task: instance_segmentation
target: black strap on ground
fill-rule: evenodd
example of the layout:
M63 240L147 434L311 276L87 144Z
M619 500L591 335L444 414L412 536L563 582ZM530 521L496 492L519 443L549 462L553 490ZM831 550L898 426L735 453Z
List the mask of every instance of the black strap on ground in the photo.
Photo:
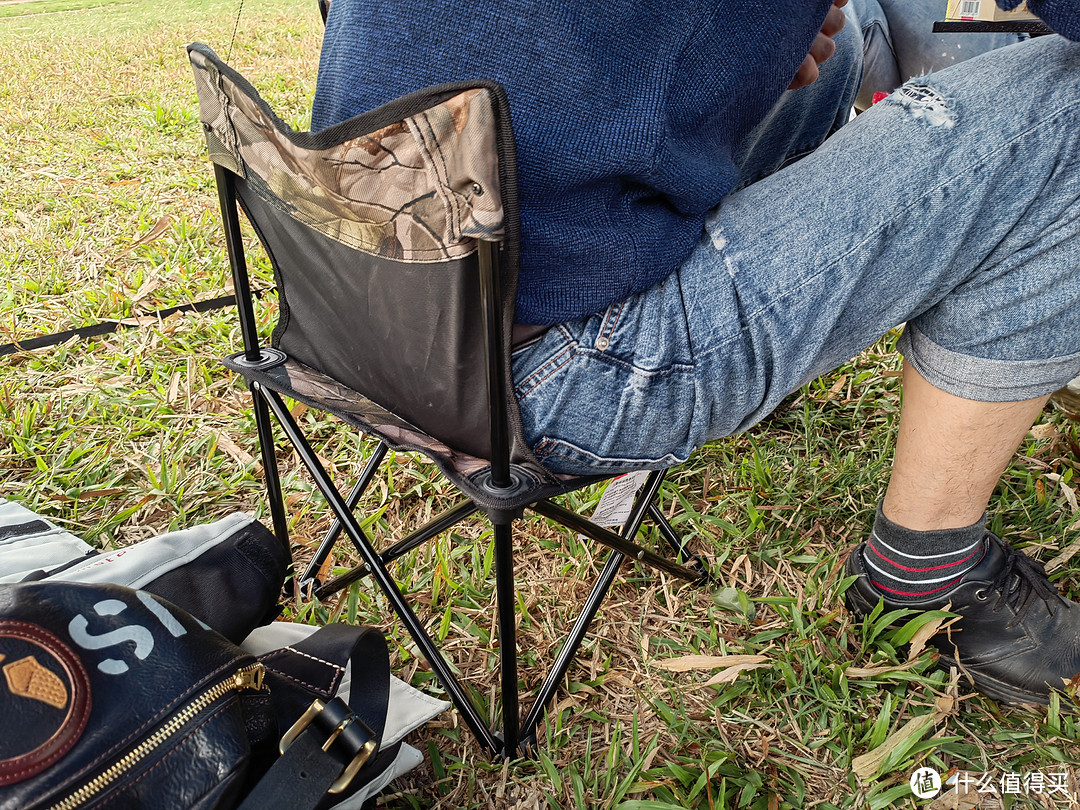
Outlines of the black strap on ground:
M107 334L126 328L144 324L122 320L103 322L56 333L0 345L0 357L24 351L30 351L61 344L74 338L82 340ZM204 301L187 303L152 312L139 318L155 318L161 320L177 313L192 312L207 312L235 305L235 296L231 294ZM267 290L253 290L252 294L258 298Z

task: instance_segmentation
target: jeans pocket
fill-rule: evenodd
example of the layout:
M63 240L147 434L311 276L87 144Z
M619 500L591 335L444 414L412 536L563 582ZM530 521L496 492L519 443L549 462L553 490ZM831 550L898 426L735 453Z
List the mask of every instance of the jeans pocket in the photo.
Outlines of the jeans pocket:
M676 363L660 369L641 369L596 348L567 345L565 350L552 353L520 382L519 404L525 435L538 459L552 472L572 474L613 474L638 469L666 468L684 460L694 450L695 377L691 366Z
M687 458L670 452L656 457L648 455L637 457L615 457L599 455L588 451L566 440L543 435L533 446L533 452L545 467L555 473L580 475L617 474L646 469L665 469L684 462Z
M515 398L520 402L560 371L572 358L576 349L576 343L562 324L550 329L536 341L513 352L511 359Z
M659 285L586 318L554 326L538 343L513 356L514 381L525 437L541 462L553 472L573 474L612 474L637 469L660 469L683 461L702 438L694 417L698 394L681 290L676 273Z

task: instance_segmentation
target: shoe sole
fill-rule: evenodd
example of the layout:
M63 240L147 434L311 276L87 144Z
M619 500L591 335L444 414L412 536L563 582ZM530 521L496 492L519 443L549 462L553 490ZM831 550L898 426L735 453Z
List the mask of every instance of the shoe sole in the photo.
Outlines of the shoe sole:
M955 667L970 680L980 693L1001 703L1026 707L1049 706L1049 696L1018 689L1007 684L981 674L973 673L959 666L955 660L941 653L936 666L942 669ZM1061 702L1063 710L1070 704L1067 698Z

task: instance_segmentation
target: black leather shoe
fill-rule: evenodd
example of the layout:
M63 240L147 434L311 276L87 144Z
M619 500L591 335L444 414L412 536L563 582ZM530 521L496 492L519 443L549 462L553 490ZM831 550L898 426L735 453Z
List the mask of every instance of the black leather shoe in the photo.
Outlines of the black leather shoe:
M977 690L1001 702L1047 705L1051 686L1061 690L1080 670L1080 606L1059 595L1042 566L988 532L985 555L977 565L963 575L958 585L927 600L899 601L888 598L872 584L863 557L864 542L852 551L846 563L847 575L858 575L845 594L848 608L857 616L867 616L882 598L886 611L903 608L915 610L947 609L961 618L932 639L941 653L939 665L947 668L959 664L961 671L968 672Z

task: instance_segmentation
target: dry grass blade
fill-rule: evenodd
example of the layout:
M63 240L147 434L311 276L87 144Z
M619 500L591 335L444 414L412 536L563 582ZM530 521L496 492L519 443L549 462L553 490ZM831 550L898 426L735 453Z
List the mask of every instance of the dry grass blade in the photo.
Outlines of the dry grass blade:
M944 715L936 708L932 712L911 718L901 727L892 734L877 748L852 760L852 771L866 783L878 774L889 755L895 750L903 746L910 746L913 741L921 739L930 728Z
M1070 561L1080 550L1080 536L1078 536L1057 555L1045 564L1045 570L1050 573L1060 568ZM1068 531L1070 533L1080 530L1080 520L1069 526Z
M742 663L733 665L725 668L700 685L705 687L734 682L743 672L766 668L772 665L766 661L758 663Z
M928 641L937 634L946 630L959 620L958 616L931 619L920 627L911 638L908 656L909 662L915 661L922 653Z
M720 667L726 668L755 666L765 664L769 661L769 657L762 655L728 655L720 656L698 655L688 655L660 661L655 664L658 668L674 672L682 672L708 670Z
M895 665L888 665L869 667L848 667L844 669L844 675L849 679L865 679L892 672L896 672L909 671L918 662L913 660L903 664Z
M153 226L148 232L134 240L128 245L120 249L124 252L126 252L136 247L153 241L160 238L168 232L172 225L172 221L170 216L166 214L159 217Z

